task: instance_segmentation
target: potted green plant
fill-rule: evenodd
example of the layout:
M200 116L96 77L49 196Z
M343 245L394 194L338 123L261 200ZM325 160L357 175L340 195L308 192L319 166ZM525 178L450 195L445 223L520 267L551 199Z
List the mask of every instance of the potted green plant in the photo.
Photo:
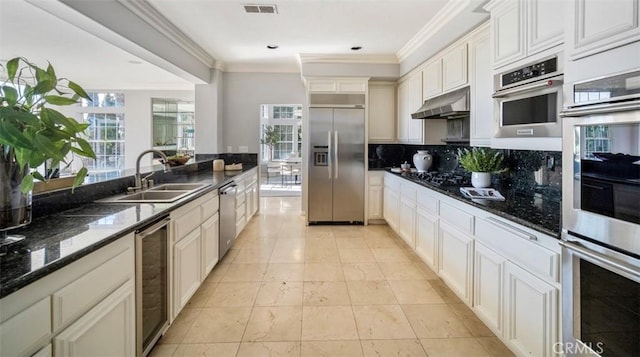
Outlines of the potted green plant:
M95 154L90 144L82 137L89 124L80 123L54 109L53 106L64 106L76 104L83 98L91 100L85 91L77 84L65 78L59 78L51 64L42 68L24 58L19 57L11 59L4 64L0 64L0 132L0 238L6 237L6 230L28 224L31 220L31 201L34 179L46 181L42 174L34 170L48 160L53 168L62 163L69 165L75 155L91 158L95 158ZM84 165L77 173L72 188L76 187L84 181L87 171Z
M269 162L273 157L273 150L274 146L278 143L280 135L279 131L273 126L269 125L264 127L264 133L263 137L260 141L262 145L267 145L269 149L267 154L269 155L268 160Z
M472 173L471 177L472 185L477 188L489 187L491 184L491 173L498 173L506 170L503 163L504 157L499 151L485 148L474 148L470 149L458 149L458 159L461 166L466 170Z

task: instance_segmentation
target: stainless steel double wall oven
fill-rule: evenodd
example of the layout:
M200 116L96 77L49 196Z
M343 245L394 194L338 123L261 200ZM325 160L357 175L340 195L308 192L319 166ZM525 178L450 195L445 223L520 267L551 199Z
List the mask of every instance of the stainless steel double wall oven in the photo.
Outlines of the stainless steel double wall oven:
M640 71L637 70L573 84L574 105L563 112L563 165L566 170L563 174L563 212L562 255L563 284L562 301L563 308L562 325L563 338L562 349L566 355L640 356Z

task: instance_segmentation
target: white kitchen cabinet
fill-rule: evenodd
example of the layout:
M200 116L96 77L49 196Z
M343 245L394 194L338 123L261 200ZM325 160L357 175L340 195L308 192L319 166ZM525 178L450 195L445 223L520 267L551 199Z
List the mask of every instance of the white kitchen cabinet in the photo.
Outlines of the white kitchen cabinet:
M396 231L397 231L399 222L400 196L399 198L400 183L400 179L387 172L384 179L384 191L383 210L384 218L390 227Z
M423 86L423 100L425 100L438 95L443 92L442 74L442 58L438 58L425 65L424 69L422 70Z
M471 109L470 114L470 146L481 146L490 147L494 129L494 117L493 113L494 105L492 96L493 90L492 84L493 80L491 68L491 51L489 30L487 26L483 26L483 28L473 37L469 41L469 57Z
M462 301L471 306L472 302L472 290L474 242L473 236L459 230L447 222L440 219L438 249L439 249L438 262L438 273L447 284Z
M89 311L55 337L53 341L55 356L135 356L136 351L135 332L135 291L134 280L131 279L99 303Z
M201 265L201 234L200 229L196 229L176 243L173 248L173 254L174 262L173 266L174 274L174 317L178 314L197 290L202 280L201 275L202 270Z
M401 183L400 198L400 204L398 230L400 236L408 246L415 250L416 205L416 185L407 181Z
M640 40L640 6L638 0L597 1L580 0L572 0L570 14L573 18L567 34L568 50L571 59L576 59L625 45L632 42Z
M34 357L53 357L52 344L48 344L48 345L44 347L40 350L31 356Z
M468 69L467 42L453 46L445 50L444 54L440 55L425 65L422 71L423 101L468 84Z
M504 310L503 297L504 266L507 260L503 257L485 246L481 242L476 242L475 245L473 309L480 319L498 336L503 336L503 314Z
M416 240L415 247L415 251L430 268L436 272L438 271L438 248L437 244L438 242L439 222L438 218L418 205L416 212L416 230L415 234Z
M493 42L493 67L498 68L525 58L558 45L564 41L564 2L548 0L494 0L485 6L485 9L491 12L491 27Z
M444 93L458 88L468 84L468 69L467 48L467 44L464 43L446 51L442 58L442 87Z
M367 218L370 220L378 220L384 218L383 208L384 176L384 171L375 172L377 171L368 171L368 203Z
M558 317L559 295L558 289L548 284L510 262L505 262L505 280L504 284L505 294L504 298L505 304L505 331L503 340L517 355L536 356L555 356L554 347L558 341L558 329L559 321Z
M343 79L307 79L307 86L309 93L365 93L367 89L367 84L368 78L348 78Z
M218 262L219 258L219 213L216 213L201 225L202 258L202 265L201 263L202 272L201 276L202 280L208 275Z
M369 143L390 143L394 142L396 137L395 133L396 111L396 84L392 82L369 82L369 93L368 118L369 122L368 131L368 135Z
M416 120L411 118L411 114L418 110L422 105L422 77L419 72L412 75L399 84L398 89L398 94L397 141L406 144L423 144L423 120Z

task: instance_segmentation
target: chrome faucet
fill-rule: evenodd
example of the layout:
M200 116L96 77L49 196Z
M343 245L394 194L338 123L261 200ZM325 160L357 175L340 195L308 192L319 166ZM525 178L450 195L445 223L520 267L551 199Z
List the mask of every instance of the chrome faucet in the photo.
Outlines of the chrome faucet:
M155 153L159 154L164 162L164 172L171 172L171 166L169 165L167 156L161 151L153 149L149 149L151 150L146 150L141 153L138 157L136 163L135 186L128 189L131 191L135 191L139 190L143 188L143 179L141 178L140 167L140 163L141 159L145 154L150 153ZM145 179L150 176L149 174Z

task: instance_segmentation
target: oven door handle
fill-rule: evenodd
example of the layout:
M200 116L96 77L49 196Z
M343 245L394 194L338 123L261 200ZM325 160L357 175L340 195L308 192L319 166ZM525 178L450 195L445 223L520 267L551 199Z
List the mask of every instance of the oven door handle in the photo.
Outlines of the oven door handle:
M503 98L515 94L519 94L541 89L557 87L558 86L562 86L563 82L563 76L558 76L538 81L528 84L507 89L497 91L491 96L494 98Z
M623 272L637 279L640 279L640 272L634 267L622 262L617 261L600 253L591 250L583 247L577 242L570 241L560 241L559 244L563 247L578 254L591 259L603 265L618 271Z

